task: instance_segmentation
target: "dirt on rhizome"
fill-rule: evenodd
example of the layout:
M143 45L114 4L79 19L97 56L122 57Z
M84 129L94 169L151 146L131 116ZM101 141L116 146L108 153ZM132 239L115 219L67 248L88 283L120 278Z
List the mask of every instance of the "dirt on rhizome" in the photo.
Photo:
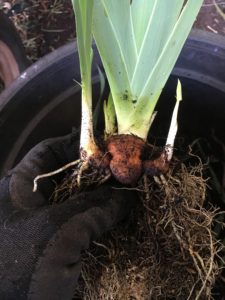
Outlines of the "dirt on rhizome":
M115 228L96 241L92 242L90 249L84 252L82 256L82 271L74 299L137 299L211 299L215 296L213 290L217 278L221 275L221 267L223 263L222 254L225 248L214 231L215 225L222 227L221 216L224 212L212 205L208 195L209 185L206 171L208 167L190 148L189 153L185 155L185 161L181 158L174 157L167 172L156 176L143 175L135 187L119 187L131 190L139 195L139 202L127 218ZM73 171L73 176L66 178L61 185L57 187L55 196L60 199L65 198L65 192L74 182L74 174L78 175L79 165ZM84 188L93 171L89 169L84 169L80 179ZM75 189L69 188L72 194Z

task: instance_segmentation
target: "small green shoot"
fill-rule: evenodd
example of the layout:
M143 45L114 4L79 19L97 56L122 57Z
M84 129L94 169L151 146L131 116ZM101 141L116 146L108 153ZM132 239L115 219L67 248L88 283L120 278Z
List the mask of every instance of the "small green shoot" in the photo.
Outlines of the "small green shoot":
M116 116L115 109L113 101L112 94L110 93L108 98L108 102L104 101L104 108L103 106L105 121L105 133L106 137L116 133Z
M177 120L178 112L179 105L182 100L182 88L180 80L178 80L176 92L176 103L174 108L169 131L167 138L166 145L168 150L167 151L167 160L169 161L172 159L174 143L175 143L175 139L178 128L178 124Z

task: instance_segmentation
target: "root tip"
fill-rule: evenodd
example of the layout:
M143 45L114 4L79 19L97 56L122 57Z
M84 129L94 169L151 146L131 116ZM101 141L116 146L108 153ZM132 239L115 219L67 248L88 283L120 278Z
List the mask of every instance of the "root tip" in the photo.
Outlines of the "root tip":
M38 178L35 178L33 182L33 192L36 192L37 190L37 182Z

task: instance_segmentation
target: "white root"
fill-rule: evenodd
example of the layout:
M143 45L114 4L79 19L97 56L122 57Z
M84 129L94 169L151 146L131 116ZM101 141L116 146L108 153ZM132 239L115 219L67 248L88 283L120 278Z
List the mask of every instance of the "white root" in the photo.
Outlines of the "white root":
M57 174L62 172L67 169L80 163L81 160L79 159L75 161L73 161L71 162L58 169L51 172L46 173L36 176L33 182L33 192L36 192L37 190L38 184L37 186L37 181L42 178L50 177Z
M84 162L81 166L78 172L77 179L77 184L79 188L81 185L81 180L82 174L83 174L85 170L87 170L89 165L88 161L84 161Z

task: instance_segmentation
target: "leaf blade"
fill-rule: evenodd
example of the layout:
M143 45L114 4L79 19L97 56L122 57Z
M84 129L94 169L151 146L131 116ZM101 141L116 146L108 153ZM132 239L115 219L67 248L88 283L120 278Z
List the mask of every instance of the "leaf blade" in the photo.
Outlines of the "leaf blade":
M168 1L156 0L135 0L131 1L127 0L96 0L97 5L94 5L94 37L101 56L110 86L117 116L118 126L119 133L133 133L145 139L150 125L151 116L162 89L165 84L191 28L195 18L203 0L188 0L182 9L184 0L172 0ZM131 20L124 23L128 24L124 32L122 19L123 14L126 15L125 20ZM127 47L127 40L124 35L132 36L132 43ZM117 18L116 13L119 9L119 21L116 23ZM144 25L140 25L144 14ZM173 44L178 44L174 49ZM129 9L129 17L126 10ZM106 19L110 16L110 22ZM169 55L165 55L169 49ZM130 57L129 51L133 53ZM160 24L163 18L164 23ZM173 37L179 37L178 40Z

